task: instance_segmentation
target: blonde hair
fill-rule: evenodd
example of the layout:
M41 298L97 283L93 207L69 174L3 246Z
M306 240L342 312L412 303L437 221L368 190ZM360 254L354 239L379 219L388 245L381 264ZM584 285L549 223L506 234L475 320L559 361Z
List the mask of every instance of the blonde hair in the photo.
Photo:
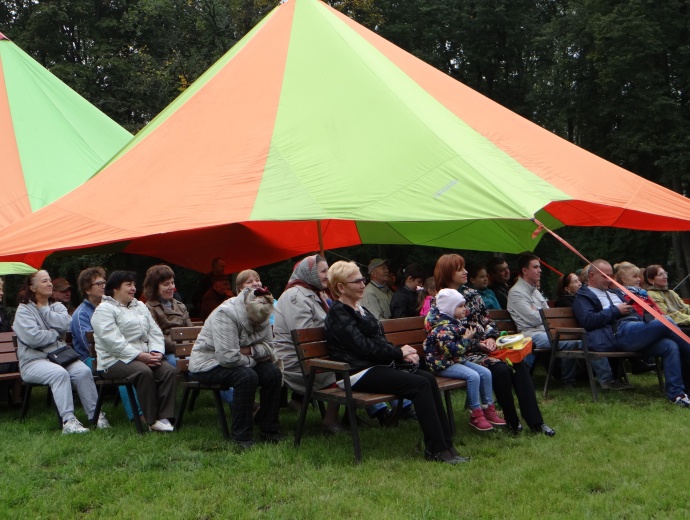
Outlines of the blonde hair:
M235 293L239 294L243 290L245 282L252 277L254 277L258 280L262 279L256 271L249 269L246 270L244 270L237 274L235 282Z
M328 281L331 292L336 299L341 298L341 293L337 287L337 283L346 283L348 278L354 274L358 274L361 275L361 271L355 262L337 261L328 269Z
M615 280L622 285L626 285L624 282L623 277L627 275L631 275L640 274L640 269L636 266L629 262L625 261L620 263L615 264L613 267L615 274Z

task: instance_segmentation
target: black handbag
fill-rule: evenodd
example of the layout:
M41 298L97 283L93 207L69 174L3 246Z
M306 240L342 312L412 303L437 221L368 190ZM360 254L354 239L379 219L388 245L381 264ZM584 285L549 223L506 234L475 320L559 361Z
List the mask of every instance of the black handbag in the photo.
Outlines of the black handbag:
M79 360L79 355L72 347L68 346L64 346L53 351L47 354L47 359L50 361L63 367L65 367L78 360Z

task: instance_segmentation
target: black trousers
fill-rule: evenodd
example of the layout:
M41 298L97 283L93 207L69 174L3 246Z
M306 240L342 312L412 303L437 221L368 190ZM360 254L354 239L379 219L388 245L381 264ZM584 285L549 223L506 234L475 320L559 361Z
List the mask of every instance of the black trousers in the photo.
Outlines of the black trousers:
M271 434L277 434L279 429L279 411L282 381L282 375L279 369L272 363L264 362L251 367L241 366L230 368L219 366L205 372L190 373L191 378L206 384L218 384L234 388L234 395L232 407L232 436L234 440L241 441L253 440L253 426L252 421L254 402L257 387L261 387L260 394L260 408L256 415L256 422L262 433Z
M503 411L504 417L509 425L516 425L519 421L514 401L513 388L517 396L521 414L528 426L533 427L541 426L544 422L538 405L532 379L525 363L514 363L512 368L505 363L494 363L486 367L492 372L493 388L497 401Z
M452 445L452 438L446 414L439 389L434 376L427 372L420 370L413 374L390 367L384 366L374 366L352 387L358 391L374 393L388 393L409 399L413 402L418 421L422 430L426 449L433 453L437 453L449 449Z

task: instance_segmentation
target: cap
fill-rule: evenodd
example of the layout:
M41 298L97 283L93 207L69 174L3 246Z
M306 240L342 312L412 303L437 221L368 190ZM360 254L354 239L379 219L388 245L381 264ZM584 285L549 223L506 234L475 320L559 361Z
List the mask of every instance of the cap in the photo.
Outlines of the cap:
M371 260L369 264L368 265L368 272L370 275L372 271L376 268L384 264L386 264L390 265L390 260L386 259L374 258L376 259Z
M66 290L72 287L69 283L65 278L57 278L52 280L53 290L61 292Z

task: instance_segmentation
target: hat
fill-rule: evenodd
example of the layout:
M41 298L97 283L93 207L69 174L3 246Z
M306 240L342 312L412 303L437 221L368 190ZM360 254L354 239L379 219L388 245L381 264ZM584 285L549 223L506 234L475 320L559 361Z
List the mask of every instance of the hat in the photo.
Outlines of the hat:
M376 259L371 260L369 264L368 265L368 273L371 274L374 269L384 264L386 264L390 265L390 260L386 259L374 258Z
M53 290L56 291L61 292L71 288L72 287L66 279L61 277L52 280Z
M463 295L458 290L445 288L438 292L436 299L436 305L439 311L449 316L453 317L457 307L465 303L466 301Z

